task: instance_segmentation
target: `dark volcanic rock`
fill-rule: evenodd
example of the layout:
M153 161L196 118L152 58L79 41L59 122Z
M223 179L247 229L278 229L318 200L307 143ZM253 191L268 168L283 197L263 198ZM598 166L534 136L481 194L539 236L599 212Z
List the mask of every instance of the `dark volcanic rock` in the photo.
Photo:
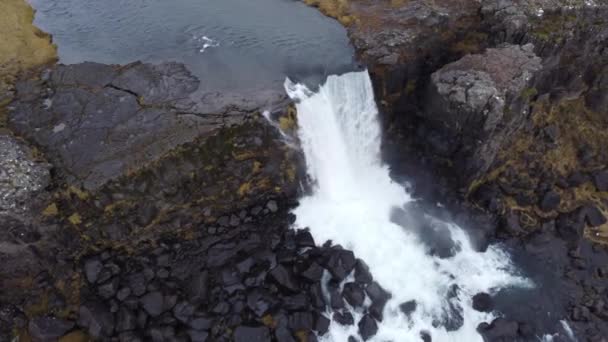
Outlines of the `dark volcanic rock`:
M426 100L428 104L423 118L431 125L442 132L445 137L451 137L454 150L437 152L441 155L455 154L455 168L465 182L478 176L487 171L499 150L522 125L528 110L527 100L519 96L530 85L534 74L541 69L541 59L536 56L531 45L526 46L507 46L495 49L489 49L482 55L468 55L456 62L446 65L432 75L432 83Z
M84 267L85 269L85 274L87 278L87 280L91 283L96 283L99 275L103 267L102 261L95 257L87 260L86 259Z
M270 273L270 275L275 282L283 288L289 291L294 292L298 292L298 286L291 273L288 269L281 265L280 265L273 269Z
M371 274L368 266L363 260L359 259L358 258L355 267L355 280L358 284L359 283L367 285L370 284L373 280L373 278Z
M494 306L492 298L489 294L485 293L479 293L474 296L473 297L473 308L478 311L483 312L490 312L493 310Z
M333 320L344 326L350 325L354 325L354 318L350 312L346 311L338 311L333 313Z
M112 314L107 307L100 303L94 302L89 302L81 306L79 312L78 325L87 329L90 336L97 339L101 339L103 337L107 337L112 336L115 327L114 318Z
M328 270L337 281L342 281L351 273L355 266L356 262L353 252L337 248L334 248L328 251L329 255L328 259L325 265Z
M366 315L359 321L358 325L358 329L359 333L364 341L368 340L376 334L378 330L378 327L376 322L371 316L367 315Z
M154 317L159 316L164 310L164 306L163 297L162 293L157 291L153 292L147 294L140 299L142 307L145 309L148 314Z
M330 319L321 314L318 314L315 323L314 330L321 336L328 332L330 323Z
M479 333L483 336L485 341L493 342L504 341L513 341L517 340L518 330L518 322L509 321L503 318L498 318L490 324L484 323L480 324L477 329Z
M235 329L234 336L234 342L263 342L270 341L270 333L267 327L253 327L241 326Z
M560 194L554 191L549 191L543 196L539 205L540 208L544 211L549 211L557 209L560 203L561 199Z
M43 342L56 340L74 327L74 322L55 318L53 317L39 317L31 320L28 325L28 331L30 335L34 340Z
M116 331L120 333L121 332L135 330L137 326L137 318L135 314L131 311L123 307L118 311L116 325Z
M598 191L608 191L608 170L601 170L603 171L598 171L596 172L592 175L595 187L596 187Z
M311 312L297 312L289 315L289 327L295 331L306 330L304 331L312 330L313 326L313 316Z
M190 298L195 301L206 301L208 294L208 272L203 271L193 275L190 279L188 289Z
M355 308L360 307L363 305L365 298L365 294L363 288L357 283L352 282L344 284L343 292L343 296L349 304Z
M402 312L407 316L409 317L416 309L417 307L417 302L414 300L412 300L401 304L399 307Z
M322 267L315 262L313 262L306 270L301 273L301 276L307 280L314 283L320 281L323 275L324 271Z

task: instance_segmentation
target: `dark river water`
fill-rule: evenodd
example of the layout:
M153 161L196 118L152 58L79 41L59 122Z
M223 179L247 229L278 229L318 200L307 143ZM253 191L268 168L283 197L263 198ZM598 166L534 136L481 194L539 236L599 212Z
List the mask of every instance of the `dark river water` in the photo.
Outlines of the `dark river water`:
M60 62L67 64L90 61L112 64L123 64L139 60L147 62L174 61L184 62L199 79L204 90L237 92L254 91L260 89L281 89L286 75L311 83L318 82L324 75L346 71L352 68L353 50L349 44L345 29L335 22L296 0L29 0L37 10L35 25L52 34L59 48Z

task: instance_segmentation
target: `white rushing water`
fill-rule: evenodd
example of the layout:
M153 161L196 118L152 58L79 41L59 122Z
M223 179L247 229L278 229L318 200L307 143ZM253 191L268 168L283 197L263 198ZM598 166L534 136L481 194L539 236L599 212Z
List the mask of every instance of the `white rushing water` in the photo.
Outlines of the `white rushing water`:
M298 133L306 159L308 173L315 185L313 194L300 200L300 205L295 211L297 218L296 227L302 228L309 227L318 244L329 240L351 250L368 264L375 280L393 295L385 307L384 319L372 341L420 341L420 331L429 331L433 341L483 341L476 329L479 323L491 321L494 316L472 310L472 296L480 292L494 293L501 288L511 286L532 286L528 281L518 276L507 254L495 246L490 246L485 253L476 252L464 231L454 224L444 223L458 251L454 256L443 259L429 255L424 244L415 232L392 222L389 216L394 208L403 208L412 199L401 185L390 180L388 166L382 164L380 155L381 131L371 83L367 71L329 77L317 92L312 92L302 85L286 81L285 86L288 95L296 101L299 128ZM451 300L453 305L461 305L465 324L456 331L449 332L441 325L434 327L432 321L441 321L450 312L447 291L455 283L460 289L458 297ZM321 340L338 342L347 341L349 335L358 336L357 323L364 311L355 311L355 326L344 327L332 321L329 332ZM417 301L417 310L408 319L399 309L399 305L410 300Z

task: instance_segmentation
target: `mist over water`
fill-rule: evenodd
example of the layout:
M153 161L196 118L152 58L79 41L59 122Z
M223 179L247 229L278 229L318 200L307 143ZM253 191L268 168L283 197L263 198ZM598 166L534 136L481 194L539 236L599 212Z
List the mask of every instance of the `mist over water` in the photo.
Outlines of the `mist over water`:
M368 264L375 280L393 295L385 307L384 319L372 341L420 341L420 331L427 331L434 341L483 341L476 329L479 323L490 321L496 316L472 310L472 297L479 292L493 293L505 287L532 287L532 283L519 276L508 255L496 246L491 246L483 253L476 251L464 230L451 223L409 212L412 199L403 187L390 179L388 167L381 161L381 130L371 82L367 71L329 77L316 93L287 79L285 86L287 93L296 103L298 114L298 134L306 159L308 173L314 184L313 194L301 199L299 207L295 211L298 229L308 227L318 243L330 240L352 251ZM332 321L329 333L322 338L327 341L346 341L350 335L358 336L356 323L365 312L355 311L355 326L344 327ZM399 305L412 299L417 302L417 309L408 317L400 311ZM421 226L420 217L425 217L422 226L438 227L437 234L427 234L417 227ZM459 320L461 315L464 324L455 331L449 323Z

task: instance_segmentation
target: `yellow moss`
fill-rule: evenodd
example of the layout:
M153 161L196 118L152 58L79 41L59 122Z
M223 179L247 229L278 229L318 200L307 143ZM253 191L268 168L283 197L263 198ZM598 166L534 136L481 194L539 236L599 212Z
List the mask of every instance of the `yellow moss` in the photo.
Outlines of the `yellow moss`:
M409 79L407 83L405 88L405 92L408 96L409 95L413 94L416 89L417 81L414 79Z
M19 338L18 341L21 342L32 342L32 339L26 329L25 329L19 334Z
M57 341L59 342L85 342L90 341L90 340L85 333L79 330L71 332L70 333L62 337Z
M525 99L530 99L537 95L538 94L538 90L536 88L532 87L522 90L521 97Z
M392 7L400 7L404 5L404 4L408 2L408 0L390 0L390 3Z
M245 151L243 152L232 152L232 155L234 159L238 161L242 161L254 158L257 155L252 151Z
M488 40L487 34L478 32L468 32L464 38L456 40L458 41L451 47L452 51L462 55L467 54L472 54L479 53L484 44Z
M557 103L551 103L543 99L534 104L531 118L537 132L550 125L556 126L559 131L555 147L545 150L537 149L537 146L547 146L546 142L540 140L545 138L543 134L531 134L525 131L515 137L512 143L499 153L499 159L504 162L480 179L473 182L470 187L470 193L481 184L492 181L509 181L500 177L506 169L513 169L518 177L528 182L533 190L539 180L531 176L529 159L542 168L542 172L534 172L539 175L547 172L565 178L574 171L591 171L604 166L598 164L584 165L579 162L578 151L583 145L593 154L601 154L608 139L608 120L600 113L593 112L586 107L583 98L572 100L562 100ZM555 217L559 213L571 212L586 204L593 204L608 216L608 193L599 192L590 181L577 187L563 190L557 187L553 188L560 194L561 200L558 210L547 213L543 211L535 204L521 208L512 197L503 197L506 209L519 212L522 226L531 227L538 226L538 219ZM586 229L586 236L594 241L608 244L608 223L600 227ZM527 89L522 96L535 96L535 90Z
M7 84L13 81L16 74L27 69L52 62L56 60L56 47L51 43L51 39L49 35L41 31L32 24L34 17L34 12L30 5L24 0L2 0L0 3L0 37L2 37L0 44L0 92L8 87Z
M252 186L250 182L245 182L247 183L244 183L239 187L238 192L239 196L243 197L248 194L251 190Z
M48 293L44 293L41 297L37 298L38 301L29 305L25 308L25 312L28 317L33 317L42 315L48 313L49 309L49 298Z
M300 330L295 333L296 337L299 342L307 342L308 340L308 332L304 330Z
M303 0L308 5L316 7L323 13L328 16L336 19L346 26L352 24L356 19L349 14L349 4L348 0Z
M89 194L85 191L75 186L71 186L67 189L69 193L74 195L81 200L85 201L86 200L89 198Z
M77 213L73 213L68 219L68 221L74 225L78 225L82 223L82 221L81 216Z
M255 174L259 173L262 169L262 163L258 161L254 161L253 164L253 166L252 173Z
M50 217L52 217L58 215L59 212L58 209L57 205L55 203L51 203L46 209L45 208L42 214L45 216Z
M262 316L262 323L266 326L270 328L272 328L276 327L276 322L270 314L269 314Z

